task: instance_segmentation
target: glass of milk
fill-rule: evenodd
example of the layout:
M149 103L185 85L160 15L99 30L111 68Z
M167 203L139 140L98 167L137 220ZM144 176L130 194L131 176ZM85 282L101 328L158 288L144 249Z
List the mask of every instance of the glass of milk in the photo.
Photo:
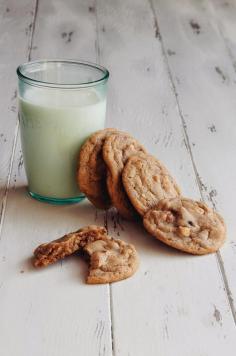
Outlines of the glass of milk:
M85 197L80 191L76 179L76 173L78 162L78 155L81 146L88 136L99 129L103 129L105 124L107 83L109 73L105 68L95 64L70 60L41 60L20 65L17 69L19 84L18 90L21 139L24 163L28 182L28 189L31 196L41 201L57 204L65 204L78 202Z

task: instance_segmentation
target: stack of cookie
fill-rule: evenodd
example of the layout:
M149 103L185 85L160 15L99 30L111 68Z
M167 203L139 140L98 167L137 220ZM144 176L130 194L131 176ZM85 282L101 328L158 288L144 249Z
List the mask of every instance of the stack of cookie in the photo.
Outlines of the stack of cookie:
M217 251L223 243L226 237L226 229L222 217L204 204L190 199L182 198L178 185L162 163L154 157L148 154L143 146L129 134L115 129L106 129L97 132L87 139L80 152L77 178L80 189L97 208L107 209L112 205L117 209L120 215L127 219L134 219L141 215L143 219L144 226L149 233L165 243L180 250L194 254L204 254Z

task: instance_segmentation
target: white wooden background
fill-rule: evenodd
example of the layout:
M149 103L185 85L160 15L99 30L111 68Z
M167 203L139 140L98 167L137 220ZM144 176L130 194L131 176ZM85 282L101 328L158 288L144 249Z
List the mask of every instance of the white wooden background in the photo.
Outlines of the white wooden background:
M232 0L47 0L0 0L0 244L0 355L9 356L144 356L234 356L236 351L236 220L235 215L236 185L236 2ZM96 210L86 201L78 205L61 207L45 205L29 198L25 191L25 178L18 132L15 67L19 64L34 58L76 58L98 62L108 67L110 73L107 125L127 130L143 142L151 152L159 157L175 175L185 195L205 201L224 215L228 228L228 243L218 254L201 257L189 256L166 247L146 234L141 226L118 220L113 211L106 213ZM35 271L31 266L30 257L34 248L41 243L90 223L107 224L110 233L135 244L141 256L141 267L133 278L112 285L88 286L84 283L87 266L75 256L45 270Z

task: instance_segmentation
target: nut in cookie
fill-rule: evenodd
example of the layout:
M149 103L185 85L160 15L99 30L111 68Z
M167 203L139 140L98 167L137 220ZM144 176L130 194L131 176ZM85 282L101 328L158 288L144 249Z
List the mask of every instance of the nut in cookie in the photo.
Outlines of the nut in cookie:
M166 244L180 250L188 253L201 255L216 252L223 244L226 238L226 229L224 221L221 216L206 205L200 202L185 198L175 198L171 199L163 199L154 207L145 214L143 220L144 226L149 233Z

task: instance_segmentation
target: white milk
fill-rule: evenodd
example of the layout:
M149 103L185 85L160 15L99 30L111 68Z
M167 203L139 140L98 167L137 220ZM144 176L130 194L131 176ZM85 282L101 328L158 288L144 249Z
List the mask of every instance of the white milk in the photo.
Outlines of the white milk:
M82 144L89 135L95 131L103 128L105 123L106 101L99 98L98 94L93 88L89 88L79 91L56 89L28 89L24 95L24 99L19 98L20 123L21 129L21 137L25 168L28 180L29 191L45 197L58 198L70 198L77 197L81 194L76 183L76 171L79 151Z

